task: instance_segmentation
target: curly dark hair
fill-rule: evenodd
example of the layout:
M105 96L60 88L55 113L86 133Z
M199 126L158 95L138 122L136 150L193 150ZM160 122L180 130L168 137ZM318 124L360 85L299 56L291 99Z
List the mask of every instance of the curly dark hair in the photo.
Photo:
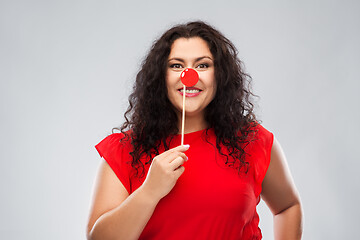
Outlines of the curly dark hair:
M199 37L206 41L214 58L215 77L217 86L214 98L205 109L205 119L208 124L208 129L212 128L216 136L216 147L221 155L226 156L226 164L235 168L240 172L241 168L247 172L248 164L245 160L246 153L244 149L248 145L252 138L248 138L256 131L252 128L258 124L254 112L254 104L250 101L254 95L251 91L251 77L243 71L243 63L237 58L238 52L234 45L224 36L210 25L201 21L197 21L174 26L163 34L153 45L143 62L141 68L136 77L136 81L133 87L133 91L129 97L129 106L124 115L125 121L120 128L113 128L121 131L130 139L133 147L131 166L136 170L135 176L144 176L144 165L139 159L145 154L147 158L146 164L150 164L153 157L159 154L159 148L162 144L165 150L169 150L169 144L167 140L170 136L178 134L178 117L168 97L165 79L168 59L172 45L176 39L185 38ZM227 148L229 156L222 153L221 145Z

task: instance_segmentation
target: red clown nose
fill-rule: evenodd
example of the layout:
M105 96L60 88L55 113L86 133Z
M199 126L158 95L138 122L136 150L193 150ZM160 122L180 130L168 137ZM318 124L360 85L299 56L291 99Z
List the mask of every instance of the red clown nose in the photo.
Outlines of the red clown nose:
M199 76L197 72L193 69L189 68L187 68L180 74L181 81L185 86L190 87L194 86L198 81L199 80Z

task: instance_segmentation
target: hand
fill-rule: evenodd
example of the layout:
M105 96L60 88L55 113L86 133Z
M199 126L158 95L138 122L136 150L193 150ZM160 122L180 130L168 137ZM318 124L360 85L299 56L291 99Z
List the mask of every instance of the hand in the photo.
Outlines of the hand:
M172 189L175 185L179 177L181 176L185 169L182 165L188 159L184 152L189 149L190 145L181 145L171 149L153 158L152 162L150 167L146 178L142 186L144 190L157 200L159 200L168 194Z

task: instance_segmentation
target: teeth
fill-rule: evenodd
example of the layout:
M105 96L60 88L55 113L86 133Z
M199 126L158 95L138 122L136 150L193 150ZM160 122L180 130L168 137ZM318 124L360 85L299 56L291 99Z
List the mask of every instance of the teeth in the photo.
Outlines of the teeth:
M194 89L192 90L187 90L184 92L189 93L197 93L201 91L199 90ZM182 92L183 92L183 89L179 90Z

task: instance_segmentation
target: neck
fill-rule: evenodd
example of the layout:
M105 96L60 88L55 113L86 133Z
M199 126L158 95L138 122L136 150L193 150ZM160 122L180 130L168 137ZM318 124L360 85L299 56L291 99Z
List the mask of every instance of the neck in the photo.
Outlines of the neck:
M185 134L197 131L202 130L208 127L208 125L204 118L204 116L187 116L186 114L185 119L184 134ZM182 119L180 114L178 117L179 120L178 123L179 134L181 134Z

